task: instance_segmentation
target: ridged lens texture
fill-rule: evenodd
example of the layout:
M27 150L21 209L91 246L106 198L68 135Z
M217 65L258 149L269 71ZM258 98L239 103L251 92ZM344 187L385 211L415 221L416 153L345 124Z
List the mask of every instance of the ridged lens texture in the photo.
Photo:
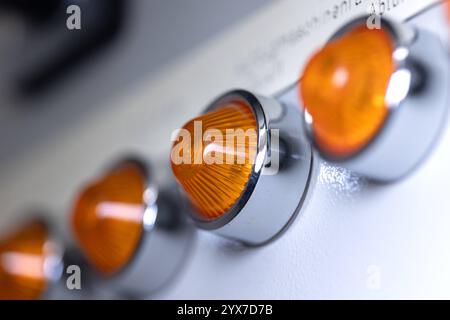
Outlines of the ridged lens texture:
M131 162L126 162L109 171L105 176L87 186L80 194L75 204L73 214L73 229L80 246L83 252L91 264L102 274L108 276L117 272L125 266L132 258L139 243L143 232L143 215L145 210L144 197L146 186L146 177L144 172L138 164Z
M395 67L392 56L393 52L393 44L389 34L384 30L370 30L364 26L353 29L340 38L330 43L312 57L305 70L300 86L301 95L307 111L312 118L312 129L315 140L319 148L324 152L335 157L348 157L359 151L368 144L377 133L387 117L388 111L385 98L390 79Z
M258 133L255 116L249 106L241 102L237 101L225 104L207 113L188 122L183 128L185 133L189 133L189 140L185 135L179 136L172 149L172 168L176 178L186 192L192 203L196 208L201 220L209 221L219 218L234 206L244 191L251 175L256 156L257 140ZM188 156L183 163L174 162L174 157L184 157Z
M23 300L40 299L42 295L47 287L47 280L45 269L46 261L52 257L54 253L52 247L48 241L48 231L45 225L37 221L33 221L23 226L13 234L0 242L0 299Z

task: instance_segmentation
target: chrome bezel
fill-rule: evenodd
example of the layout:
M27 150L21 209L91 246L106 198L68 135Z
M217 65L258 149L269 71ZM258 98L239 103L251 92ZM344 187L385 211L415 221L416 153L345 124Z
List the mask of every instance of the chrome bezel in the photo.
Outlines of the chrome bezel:
M305 138L301 126L301 115L297 100L292 104L292 97L282 97L278 100L259 96L244 90L233 90L222 95L208 106L205 112L213 110L222 105L232 101L243 102L251 108L255 116L258 128L258 144L255 164L251 176L243 193L232 209L217 219L209 221L202 220L191 205L190 214L197 226L203 229L209 230L221 235L241 242L247 245L256 246L265 244L276 238L285 231L303 206L309 188L313 163L311 146ZM280 150L273 150L271 129L279 129L281 147L285 153L279 172L275 174L269 174L271 164L276 154L280 155ZM287 194L285 188L289 189L291 193Z

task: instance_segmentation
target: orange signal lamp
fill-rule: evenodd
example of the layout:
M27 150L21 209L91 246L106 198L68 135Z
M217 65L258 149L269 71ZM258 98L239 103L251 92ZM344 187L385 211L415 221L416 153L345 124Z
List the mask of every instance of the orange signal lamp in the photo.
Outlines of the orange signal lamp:
M180 215L181 208L177 206L177 195L172 192L159 192L149 173L148 167L142 160L128 159L118 163L104 174L86 185L79 194L74 204L72 215L72 225L76 240L84 256L93 279L99 279L96 284L101 288L113 289L117 294L125 296L145 296L160 287L172 277L182 262L191 234L185 220Z
M335 157L348 157L363 149L373 138L380 129L388 114L388 107L385 97L392 74L395 70L395 62L392 54L394 45L388 30L370 30L365 26L360 26L350 30L346 34L327 45L310 60L304 73L300 88L306 110L313 120L312 125L317 145L325 152Z
M267 242L281 233L292 220L301 208L308 189L312 162L312 154L310 146L304 136L300 126L301 114L294 104L282 104L274 99L262 97L245 90L236 90L224 94L210 104L204 113L186 123L175 138L171 153L171 164L174 175L190 204L191 217L199 227L242 242L251 245L259 245Z
M449 20L450 18L450 0L446 0L445 7L446 5L447 16Z
M428 32L383 19L380 29L369 29L366 25L366 17L355 20L341 28L321 50L314 54L305 67L299 86L300 97L304 108L304 122L308 135L316 148L325 159L354 170L374 180L389 181L403 177L419 164L434 143L442 127L447 109L447 90L449 83L448 60L440 41Z
M196 208L200 218L209 221L219 218L232 208L244 192L249 181L256 158L257 139L257 123L250 106L240 101L230 101L220 107L190 121L183 128L194 134L194 127L196 122L203 123L201 139L204 132L211 130L218 130L223 136L220 141L210 139L197 150L191 148L192 162L179 165L172 164L173 172L184 189L188 191L187 195ZM208 165L199 165L195 162L196 152L200 157L209 156L222 157L222 161L216 161ZM244 133L248 131L254 133L241 139L241 145L237 145L239 139L226 131L231 129L239 130ZM237 142L235 148L228 148L223 143L227 137ZM231 159L230 163L226 164L226 158ZM236 150L241 149L241 154Z
M143 232L143 220L146 207L144 198L144 194L147 187L147 179L145 171L138 165L130 162L113 169L106 175L94 182L84 189L75 206L73 218L73 226L78 240L87 258L99 272L106 275L113 274L119 271L128 263L138 246Z
M0 300L32 300L49 298L49 294L56 282L61 277L62 267L62 251L58 243L52 237L49 226L42 219L34 219L22 225L0 241Z

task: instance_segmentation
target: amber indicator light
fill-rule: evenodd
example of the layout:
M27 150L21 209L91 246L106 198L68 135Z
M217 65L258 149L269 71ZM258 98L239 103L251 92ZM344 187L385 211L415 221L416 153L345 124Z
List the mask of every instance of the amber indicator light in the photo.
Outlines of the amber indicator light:
M351 30L339 38L331 42L313 56L307 65L300 83L300 93L307 112L312 121L311 128L315 143L323 153L335 158L342 158L351 156L361 150L373 139L383 124L388 114L388 107L385 101L386 94L391 76L395 69L395 64L392 56L393 50L393 43L389 33L384 29L370 30L364 26L360 26Z
M252 173L257 145L257 130L256 119L250 106L240 101L231 101L224 104L207 113L188 122L183 127L192 137L189 150L179 148L181 137L174 144L172 151L172 167L175 177L187 194L201 220L208 221L214 220L224 215L234 206L245 190ZM190 152L190 160L183 163L174 163L173 156L183 157L185 152ZM208 139L208 132L214 133ZM243 131L250 134L242 136ZM212 158L220 160L207 161ZM195 132L201 126L200 132Z
M143 215L145 210L144 195L146 188L146 175L141 166L133 162L125 162L108 172L104 176L85 187L81 192L75 203L72 222L75 235L83 252L88 260L98 272L108 276L120 271L132 258L139 244L143 231Z
M38 221L34 221L25 225L8 237L0 241L0 300L11 299L28 300L41 298L48 285L45 267L47 259L51 257L54 253L52 247L48 242L48 231L46 226L42 223Z

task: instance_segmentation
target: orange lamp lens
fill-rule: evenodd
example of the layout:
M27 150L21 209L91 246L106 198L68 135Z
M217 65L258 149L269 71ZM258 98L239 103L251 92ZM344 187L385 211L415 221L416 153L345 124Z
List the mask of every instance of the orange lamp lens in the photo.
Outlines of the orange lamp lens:
M393 44L389 34L384 30L370 30L363 25L350 31L340 38L330 43L312 57L305 70L300 86L300 93L307 111L312 119L312 129L316 144L323 152L334 157L347 157L356 153L366 146L375 136L387 117L388 109L385 98L391 76L395 68L395 64L392 57L393 49Z
M140 241L143 231L143 215L145 210L144 195L146 188L146 174L138 164L128 162L120 165L82 190L75 204L73 214L73 228L77 239L81 248L89 262L103 275L110 275L120 270L130 261Z
M49 234L45 225L37 221L34 221L22 227L22 228L7 238L0 241L0 299L23 300L37 299L41 298L47 287L47 283L48 279L45 272L45 266L46 260L54 254L53 249L48 243Z
M172 148L172 169L177 180L186 192L190 200L197 210L200 219L209 221L219 218L232 208L241 196L246 187L253 169L253 165L256 157L257 139L258 132L255 117L250 107L242 102L237 101L227 103L207 113L188 122L183 128Z
M445 4L446 5L447 15L448 19L450 19L450 0L447 0Z

